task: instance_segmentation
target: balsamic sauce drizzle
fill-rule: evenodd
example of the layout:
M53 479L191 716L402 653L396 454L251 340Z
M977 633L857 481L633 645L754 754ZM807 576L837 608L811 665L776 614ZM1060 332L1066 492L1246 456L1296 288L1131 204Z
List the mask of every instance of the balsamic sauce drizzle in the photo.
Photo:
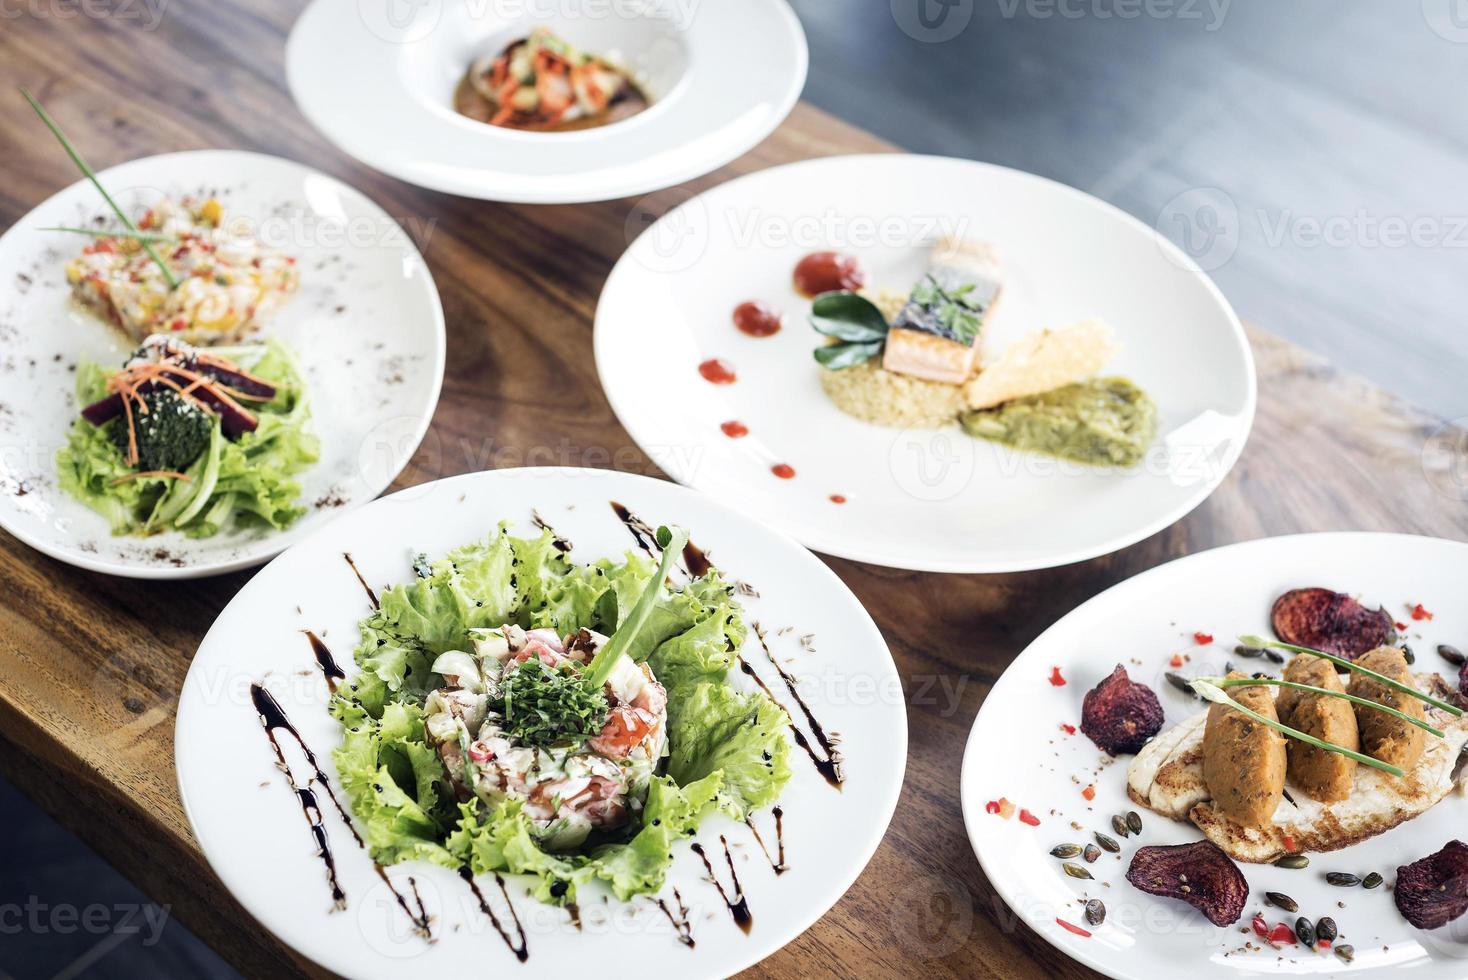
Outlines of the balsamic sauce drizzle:
M324 790L359 847L365 848L365 844L319 763L315 755L272 694L256 682L250 689L252 701L276 756L278 765L298 799L320 849L319 855L327 867L334 900L338 908L345 908L346 897L338 882L335 861L320 816L319 800L310 786L314 783ZM380 863L374 862L374 870L393 893L398 905L414 924L415 930L426 939L432 940L431 920L417 891L416 880L409 875L408 881L418 908L416 913ZM285 730L300 748L312 770L312 776L305 786L298 784L286 760L276 734L278 730Z
M783 808L777 804L772 810L775 822L775 829L777 848L776 856L772 856L761 834L753 822L752 817L746 817L745 822L752 833L766 859L771 865L772 869L777 876L783 874L788 868L785 858L785 848L783 838Z
M691 578L701 578L714 569L705 552L690 540L682 548L682 556Z
M569 553L572 548L571 542L560 534L547 522L537 510L532 509L532 520L534 525L543 531L549 531L553 537L552 544L563 555Z
M330 650L318 636L311 630L302 630L309 642L318 665L328 686L329 691L334 694L337 688L337 682L346 679L345 673L335 660Z
M365 591L371 605L374 610L381 609L377 596L364 577L356 565L350 553L343 552L344 559L351 568L357 579Z
M632 514L627 507L616 501L610 501L610 505L618 517L633 535L639 547L651 557L657 558L659 550L656 541L656 530L641 519Z
M676 915L669 907L664 899L659 898L656 903L673 926L680 942L691 949L695 947L696 943L692 934L692 926L688 918L688 909L676 887L673 887L673 894L677 909Z
M781 704L791 718L791 729L797 743L807 754L829 784L840 790L844 779L842 755L836 747L836 737L827 734L798 690L797 681L774 657L766 641L764 630L758 622L753 622L753 631L768 660L780 676L789 692L799 706L814 737L826 756L824 760L819 757L805 735L794 723L793 714ZM741 670L754 677L768 694L769 689L741 656L740 660Z
M723 847L732 883L732 898L718 879L705 850L699 842L691 845L692 850L699 855L707 871L709 878L715 886L736 924L746 935L751 931L752 917L740 884L726 837L721 834L720 841Z
M495 879L501 891L513 922L514 930L518 937L518 943L512 939L511 934L490 906L475 880L472 872L467 865L461 865L458 870L459 877L465 881L477 901L481 911L487 916L505 944L515 955L518 961L524 963L528 958L527 938L517 912L511 900L503 878L496 872Z

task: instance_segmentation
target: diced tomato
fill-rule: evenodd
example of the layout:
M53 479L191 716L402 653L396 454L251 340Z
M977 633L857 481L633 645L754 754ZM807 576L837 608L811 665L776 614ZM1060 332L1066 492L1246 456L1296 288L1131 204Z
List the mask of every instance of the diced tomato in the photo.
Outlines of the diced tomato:
M1015 807L1005 798L1001 797L998 801L990 801L986 806L986 812L999 816L1004 819L1008 819L1013 815Z
M1092 934L1088 931L1080 927L1070 923L1057 917L1056 921L1061 927L1074 934L1084 938L1091 938Z
M1040 826L1040 819L1027 810L1022 808L1019 812L1019 818L1021 822L1031 826Z
M1095 785L1088 785L1082 792L1082 796L1088 801L1093 801L1096 795Z
M1049 677L1049 683L1055 687L1063 686L1067 683L1062 675L1059 666L1054 666Z
M1184 666L1184 658L1179 654L1175 654L1170 661L1170 665L1175 668L1179 668Z
M1205 632L1194 632L1194 639L1196 644L1202 646L1211 645L1214 641L1213 635Z
M1074 726L1067 723L1061 723L1060 727L1062 731L1069 735L1074 735L1077 730Z
M1276 944L1298 944L1298 939L1293 929L1289 926L1283 923L1279 923L1273 927L1268 938L1271 943Z
M1416 621L1428 620L1432 620L1435 616L1425 608L1421 603L1415 605L1411 612L1412 619Z
M169 330L176 332L182 331L187 328L187 321L182 317L178 317L169 323Z

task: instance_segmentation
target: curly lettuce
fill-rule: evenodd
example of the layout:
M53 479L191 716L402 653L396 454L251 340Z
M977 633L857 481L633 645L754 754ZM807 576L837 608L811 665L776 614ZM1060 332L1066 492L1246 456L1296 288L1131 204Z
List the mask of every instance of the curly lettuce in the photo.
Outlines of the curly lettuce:
M714 572L678 588L663 587L627 654L648 663L667 691L669 754L662 772L652 779L643 811L622 840L571 853L550 852L539 845L519 801L507 800L496 806L456 800L441 761L426 738L422 722L424 699L444 681L430 670L440 652L471 649L469 631L512 623L525 628L550 627L563 634L585 627L609 633L630 614L657 568L636 552L583 565L568 560L548 530L534 538L514 538L503 524L484 540L456 549L434 562L417 562L417 578L383 592L378 609L360 623L356 679L332 702L344 739L333 758L373 859L385 864L416 858L451 867L529 876L537 899L562 904L575 901L577 887L602 880L619 899L658 892L664 884L676 841L690 838L704 818L718 810L737 820L775 801L790 776L787 717L764 693L738 691L727 680L747 631L731 588Z
M60 487L107 519L114 535L146 535L175 529L192 538L206 538L231 528L286 528L306 512L296 501L302 487L292 478L319 459L319 439L308 430L309 408L301 376L288 350L272 339L249 370L278 387L271 402L252 406L259 426L234 441L223 436L218 418L214 418L208 447L184 472L187 481L171 477L136 477L109 432L116 420L98 427L79 417L68 432L67 442L56 455ZM90 363L78 368L77 401L89 405L105 396L108 372Z

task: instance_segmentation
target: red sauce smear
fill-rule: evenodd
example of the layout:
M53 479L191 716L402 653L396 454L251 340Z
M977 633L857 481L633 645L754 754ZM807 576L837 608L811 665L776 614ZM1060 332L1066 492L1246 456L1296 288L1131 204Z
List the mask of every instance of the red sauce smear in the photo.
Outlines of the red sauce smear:
M793 277L795 288L804 295L813 297L832 290L853 290L861 288L866 281L865 272L854 257L837 252L822 251L806 255L795 267Z
M1213 635L1205 632L1194 632L1194 640L1196 644L1204 646L1211 645L1214 641Z
M847 498L843 495L839 494L831 494L829 498L832 503L837 504L843 504L847 502Z
M1084 938L1091 938L1092 934L1088 931L1078 926L1072 924L1062 919L1058 918L1054 921L1063 928L1074 934Z
M738 305L733 312L733 321L737 329L751 337L769 337L780 331L782 325L780 314L768 305L758 301L748 301Z
M791 479L796 475L796 471L789 464L780 463L772 466L771 471L775 476L784 479Z
M1425 609L1421 603L1415 605L1411 612L1411 616L1413 620L1418 621L1426 620L1431 621L1434 617L1433 613Z
M741 438L745 436L749 433L748 427L741 422L734 420L721 423L720 427L723 433L730 438Z
M1048 679L1050 684L1057 687L1066 685L1066 681L1061 674L1060 667L1052 667L1052 671Z
M711 358L699 364L698 369L701 376L710 383L719 384L730 384L736 382L736 375L733 367L728 362L718 358Z

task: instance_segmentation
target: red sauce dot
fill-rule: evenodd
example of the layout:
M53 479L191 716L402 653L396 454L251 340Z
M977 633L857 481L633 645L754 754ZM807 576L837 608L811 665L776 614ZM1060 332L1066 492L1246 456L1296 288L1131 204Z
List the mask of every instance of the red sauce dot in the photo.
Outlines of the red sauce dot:
M747 435L749 431L747 427L743 423L736 420L732 420L721 423L720 427L723 433L730 438L741 438Z
M771 466L771 471L774 475L782 479L792 479L796 474L794 468L787 464L782 463Z
M857 290L867 281L864 272L854 257L833 251L823 251L810 254L801 259L794 269L793 278L795 288L804 295L813 297L832 290Z
M735 382L736 376L734 369L728 362L718 358L713 358L699 363L698 370L702 377L711 383L718 384L730 384Z
M829 498L832 503L837 504L843 504L847 502L847 498L843 495L839 494L831 494Z
M737 306L733 313L733 321L737 329L752 337L768 337L778 332L781 328L781 318L779 313L766 304L758 301L748 301Z

